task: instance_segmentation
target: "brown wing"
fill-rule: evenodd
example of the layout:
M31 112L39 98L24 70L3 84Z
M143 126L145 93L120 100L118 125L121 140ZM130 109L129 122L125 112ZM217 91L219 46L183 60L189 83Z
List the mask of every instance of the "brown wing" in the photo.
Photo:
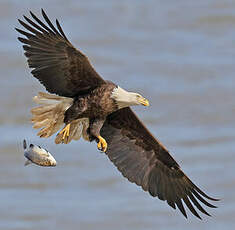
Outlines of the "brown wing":
M175 160L171 157L169 153L161 143L153 137L150 133L139 120L130 108L124 108L108 116L106 121L101 131L101 135L106 139L108 146L107 152L106 153L111 161L115 164L119 171L131 182L135 183L143 188L143 190L148 191L152 196L157 197L162 200L166 200L171 207L175 209L177 206L185 217L187 217L182 201L186 204L190 211L196 216L200 218L193 205L203 213L209 215L200 204L198 200L209 207L215 207L206 201L204 198L212 200L218 200L208 196L195 185L183 172Z
M33 69L31 73L43 84L50 93L55 93L61 96L72 97L86 93L100 85L105 83L105 82L92 67L87 57L79 51L73 47L66 37L57 19L56 22L57 30L53 25L43 10L42 9L42 14L45 21L47 22L48 26L46 25L31 12L31 15L34 21L24 16L24 18L29 24L19 20L20 24L26 28L28 32L15 28L18 32L26 36L26 38L19 37L18 39L25 44L23 47L28 61L29 67Z

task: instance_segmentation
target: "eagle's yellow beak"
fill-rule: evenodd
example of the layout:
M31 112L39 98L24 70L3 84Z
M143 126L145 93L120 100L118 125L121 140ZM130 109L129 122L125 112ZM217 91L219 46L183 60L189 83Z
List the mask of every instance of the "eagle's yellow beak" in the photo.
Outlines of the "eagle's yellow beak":
M146 99L142 97L138 99L139 103L140 103L145 106L149 106L149 101Z

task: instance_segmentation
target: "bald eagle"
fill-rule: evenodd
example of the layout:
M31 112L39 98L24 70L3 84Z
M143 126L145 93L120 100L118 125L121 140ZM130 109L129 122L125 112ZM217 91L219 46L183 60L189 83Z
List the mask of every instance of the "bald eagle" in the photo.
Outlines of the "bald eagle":
M138 105L149 106L149 101L139 94L126 91L119 86L109 81L105 81L94 69L85 55L74 47L67 38L57 19L55 27L42 9L42 15L46 23L30 12L32 19L24 16L25 22L19 19L19 22L27 31L16 28L19 33L25 36L17 38L24 44L23 48L30 68L33 68L31 74L41 82L49 93L39 92L33 100L41 106L32 109L32 121L35 129L42 128L37 135L46 138L58 132L54 143L68 143L72 140L78 140L81 136L88 141L96 140L98 149L106 153L109 158L123 175L130 181L140 186L151 195L165 201L174 209L178 208L186 218L187 216L183 202L196 217L201 218L195 208L207 215L211 215L201 206L200 202L211 208L216 208L204 198L214 201L219 200L208 196L193 183L184 173L165 147L153 136L130 108L130 106ZM59 130L64 123L64 127L60 132Z

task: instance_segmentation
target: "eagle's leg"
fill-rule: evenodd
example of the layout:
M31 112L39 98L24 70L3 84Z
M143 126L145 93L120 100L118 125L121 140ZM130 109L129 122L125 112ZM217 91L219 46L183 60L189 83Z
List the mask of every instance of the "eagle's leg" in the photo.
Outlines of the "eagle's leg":
M57 135L57 137L55 141L58 145L58 143L63 143L67 144L72 140L70 136L74 134L74 125L73 121L79 118L83 118L82 115L82 113L86 110L87 106L86 102L84 102L84 98L77 98L79 99L74 100L73 104L64 112L64 120L65 126Z
M97 143L97 148L100 150L104 152L106 152L108 146L106 140L100 135L100 131L105 121L105 119L93 119L95 120L91 121L90 120L89 133L90 136L95 138L98 144Z
M70 125L70 123L66 125L59 133L59 134L63 134L63 138L62 136L63 141L66 137L69 137Z

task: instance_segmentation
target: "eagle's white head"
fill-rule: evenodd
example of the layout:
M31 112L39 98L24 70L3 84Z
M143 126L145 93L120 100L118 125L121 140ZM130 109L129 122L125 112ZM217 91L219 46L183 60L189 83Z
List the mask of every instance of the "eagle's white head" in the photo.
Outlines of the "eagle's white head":
M128 107L134 105L140 105L149 106L149 101L145 98L139 94L138 93L130 92L127 91L118 86L114 88L111 94L111 98L113 98L116 102L118 106L119 109L126 107Z

